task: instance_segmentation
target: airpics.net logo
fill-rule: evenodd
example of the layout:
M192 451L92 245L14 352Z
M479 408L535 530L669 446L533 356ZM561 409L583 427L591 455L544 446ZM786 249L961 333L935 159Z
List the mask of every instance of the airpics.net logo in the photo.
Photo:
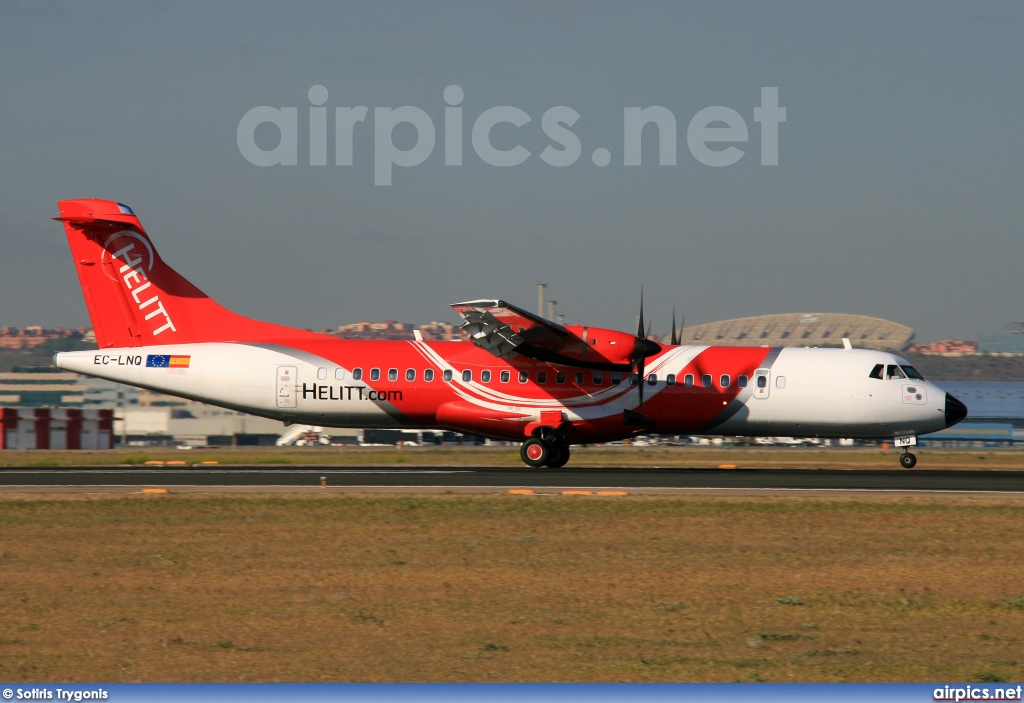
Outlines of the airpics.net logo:
M438 144L438 129L427 112L416 106L374 107L372 115L374 183L379 186L392 186L394 167L411 168L425 163ZM241 155L250 163L259 167L299 165L299 107L258 106L248 110L238 123L236 139ZM748 143L748 123L740 112L725 106L709 106L697 112L686 126L686 143L691 156L704 166L723 167L737 163L746 153L739 145ZM642 166L642 140L647 124L656 127L658 162L662 167L677 165L677 119L665 106L625 107L622 114L622 165ZM492 129L506 123L522 129L534 119L521 108L505 105L486 109L473 119L470 129L470 143L477 159L491 166L504 168L521 165L534 155L519 143L510 148L497 148L492 141ZM550 142L537 157L551 167L566 167L577 163L583 154L583 143L571 129L582 116L569 106L552 106L541 115L540 128ZM778 87L761 87L760 105L753 108L752 120L760 127L760 165L774 166L779 164L779 125L786 121L786 109L778 104ZM328 166L328 90L322 85L313 85L308 92L308 166ZM442 92L445 104L442 134L445 167L462 166L464 137L463 88L451 84ZM353 166L354 139L368 130L357 127L366 122L371 110L366 106L334 107L333 134L334 147L333 164L340 167ZM269 150L257 144L256 131L263 125L271 125L278 133L277 145ZM402 124L410 125L416 135L414 144L405 150L394 143L395 130ZM612 163L612 152L601 146L589 154L594 166L605 167Z

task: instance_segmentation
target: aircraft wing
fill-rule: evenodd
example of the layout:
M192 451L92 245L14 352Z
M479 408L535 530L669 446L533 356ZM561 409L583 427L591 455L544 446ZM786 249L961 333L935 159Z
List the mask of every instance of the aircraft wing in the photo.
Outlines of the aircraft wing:
M501 300L477 300L453 304L452 308L465 320L461 328L474 344L499 357L508 357L518 351L554 349L573 334L564 327ZM535 353L526 353L528 357Z

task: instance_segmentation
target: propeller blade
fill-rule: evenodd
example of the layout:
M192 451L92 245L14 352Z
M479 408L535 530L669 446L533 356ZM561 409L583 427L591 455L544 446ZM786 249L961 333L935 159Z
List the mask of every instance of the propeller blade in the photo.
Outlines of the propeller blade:
M677 335L676 322L675 309L673 308L672 318L671 343L674 346L679 344L679 338Z
M655 350L661 349L655 344L653 344L646 338L649 333L649 327L645 335L644 322L644 304L643 287L641 290L640 313L637 332L634 343L633 358L632 359L637 379L639 406L643 404L643 398L645 381L644 376L646 357L651 351L652 346Z
M644 399L643 397L644 393L645 380L644 376L646 356L642 354L637 359L636 368L637 366L638 382L638 393L639 399L638 408L643 405Z
M640 314L636 336L634 340L634 346L630 361L636 375L638 388L639 406L643 404L646 358L661 352L663 348L659 343L649 340L650 330L650 324L645 332L644 328L643 289L641 289L641 297Z
M637 334L638 339L644 337L644 300L643 289L642 287L641 292L640 310Z

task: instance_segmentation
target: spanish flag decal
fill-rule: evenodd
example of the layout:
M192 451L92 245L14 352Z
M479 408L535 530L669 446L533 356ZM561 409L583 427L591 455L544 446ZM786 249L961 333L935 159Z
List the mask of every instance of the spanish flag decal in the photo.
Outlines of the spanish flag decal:
M190 363L190 356L170 356L169 363L169 367L174 368L185 368L189 367Z

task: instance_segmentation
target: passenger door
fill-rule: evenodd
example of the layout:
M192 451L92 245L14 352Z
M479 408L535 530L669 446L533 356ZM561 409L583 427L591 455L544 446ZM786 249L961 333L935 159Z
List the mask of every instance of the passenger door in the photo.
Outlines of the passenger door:
M297 408L297 366L277 366L276 395L277 408Z

